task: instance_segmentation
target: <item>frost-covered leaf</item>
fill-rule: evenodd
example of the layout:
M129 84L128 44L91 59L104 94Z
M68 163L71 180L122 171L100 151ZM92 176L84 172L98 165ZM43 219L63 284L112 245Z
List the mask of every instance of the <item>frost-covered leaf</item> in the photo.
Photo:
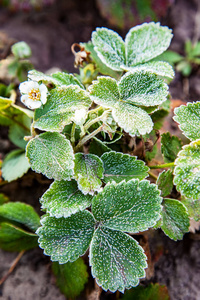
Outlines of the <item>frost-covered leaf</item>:
M197 140L183 147L183 150L179 152L178 157L175 161L176 166L174 170L175 177L174 178L174 183L176 186L177 190L181 192L182 194L183 195L189 198L198 199L200 198L200 140Z
M166 101L168 93L168 87L164 80L157 77L157 75L150 72L141 70L140 72L129 72L124 75L118 83L121 99L129 103L141 106L153 106L158 105L165 101Z
M19 150L14 150L8 154L5 158L3 162L2 169L2 175L5 180L9 182L21 177L27 172L30 167L30 165L27 158L26 158L24 150L18 149Z
M79 258L79 259L73 262L69 262L65 264L60 265L59 263L55 262L53 262L52 267L53 272L56 278L56 285L58 286L60 290L66 297L71 299L74 298L80 294L88 280L88 276L87 267L83 260L84 259Z
M94 45L94 49L97 53L99 57L102 61L104 63L110 68L114 70L119 71L121 70L121 66L125 66L125 46L124 42L120 36L115 32L106 28L97 28L95 32L92 33L92 41Z
M147 177L149 168L147 167L143 161L139 160L137 160L135 156L131 156L127 154L120 153L118 152L112 151L110 152L104 153L101 157L101 158L103 162L104 170L104 181L107 183L113 181L114 181L118 183L122 181L123 180L128 181L131 179L133 179L137 178L141 180Z
M28 73L28 79L33 81L37 81L37 82L41 81L46 84L49 83L58 84L58 81L57 80L52 78L52 76L48 75L38 71L34 70L30 70Z
M195 200L187 198L186 198L181 201L186 207L188 211L189 215L189 217L194 219L196 222L200 221L200 199Z
M104 227L105 226L100 226L95 232L92 241L90 249L90 264L92 267L92 274L96 279L97 283L105 290L109 290L114 293L117 290L124 292L125 288L130 288L139 284L139 279L145 277L145 272L144 270L147 266L146 261L146 257L142 248L138 244L138 242L128 235L119 231L115 231Z
M154 226L156 222L160 217L161 208L161 204L162 198L159 196L160 192L155 185L146 180L140 181L140 183L138 179L133 179L127 182L123 181L117 184L113 182L105 186L102 192L98 193L93 199L92 204L92 211L94 216L96 220L105 226L111 229L137 233L137 232L146 230L150 227Z
M163 172L159 174L156 184L158 185L159 190L161 190L161 196L164 197L165 197L171 193L173 186L173 175L171 171L172 170L166 170L168 171L163 171Z
M45 175L49 178L53 178L57 180L70 180L73 174L74 162L74 158L73 149L69 141L65 137L65 136L55 132L53 133L47 132L41 134L30 141L27 146L26 150L26 154L33 170L37 172Z
M116 80L112 78L103 76L99 77L98 76L98 80L93 82L93 85L89 87L90 92L90 96L93 101L97 104L102 105L102 106L107 108L111 108L120 100L120 96Z
M61 181L56 181L52 183L50 187L43 195L40 201L43 209L46 209L50 216L55 216L56 218L65 217L65 218L79 211L83 210L91 205L91 195L85 195L78 189L76 181L73 180L69 182L63 180Z
M186 208L180 201L173 199L169 199L165 198L163 202L162 221L161 229L165 232L164 233L172 239L176 241L176 240L180 240L182 239L184 234L189 231L189 227L190 225L188 213Z
M169 27L162 26L161 27L159 23L155 23L145 23L141 25L136 26L131 29L126 36L125 42L126 50L126 65L130 67L139 64L149 61L162 53L169 47L172 37L171 29L167 28Z
M169 63L162 61L154 61L146 63L134 67L126 68L132 72L145 71L147 71L153 73L162 77L169 78L171 79L175 76L174 71L172 67Z
M23 250L28 250L33 248L38 247L38 241L37 243L38 238L35 234L28 232L12 224L11 224L4 222L0 223L0 248L1 248L6 251L12 251L16 252L17 251L19 252Z
M93 195L95 191L99 191L100 188L102 184L101 180L103 177L103 172L104 172L102 160L97 156L93 154L89 154L77 153L75 155L75 159L74 164L75 162L74 173L74 177L77 181L78 185L78 187L82 192L84 194L89 194Z
M153 123L149 115L144 110L140 108L127 103L119 102L118 102L112 112L114 120L118 123L118 125L122 128L132 136L139 135L143 135L152 131L153 127Z
M14 56L18 59L22 59L29 58L32 54L31 49L28 44L23 41L19 42L18 42L13 45L12 44L11 50Z
M33 207L24 203L20 202L10 202L4 204L0 206L0 218L3 218L10 222L14 221L23 225L30 229L30 230L35 232L40 225L40 218L33 208Z
M64 129L65 125L70 124L75 116L75 111L81 109L88 110L91 104L91 101L86 91L80 88L76 85L70 85L66 87L64 86L55 88L50 91L47 102L44 106L39 108L35 110L34 123L34 127L42 130L55 132L60 132Z
M161 151L164 157L164 161L167 163L174 162L179 152L182 148L182 142L179 138L175 136L171 136L169 132L165 133L163 133L161 137Z
M51 261L57 261L61 264L65 263L69 261L72 262L76 260L85 253L88 248L91 241L93 235L95 222L92 214L88 211L83 211L72 215L67 218L58 218L46 216L41 220L42 227L39 228L36 233L39 235L39 240L40 246L44 251L45 254L51 256Z
M182 105L174 110L175 114L174 120L180 124L179 126L185 136L191 140L195 140L200 138L200 102L196 102L194 103L187 103L187 105L186 106Z

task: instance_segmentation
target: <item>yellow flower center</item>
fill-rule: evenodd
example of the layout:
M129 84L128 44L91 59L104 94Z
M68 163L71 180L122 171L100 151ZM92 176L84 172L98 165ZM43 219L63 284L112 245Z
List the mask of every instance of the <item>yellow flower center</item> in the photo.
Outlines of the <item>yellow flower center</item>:
M40 101L41 95L40 90L38 89L31 89L29 93L28 94L29 98L34 101Z

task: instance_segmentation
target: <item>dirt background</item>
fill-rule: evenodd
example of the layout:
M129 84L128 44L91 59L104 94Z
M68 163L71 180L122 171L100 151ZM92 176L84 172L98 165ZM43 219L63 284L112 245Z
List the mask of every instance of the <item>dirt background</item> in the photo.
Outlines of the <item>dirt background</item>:
M74 73L73 58L70 48L74 42L84 42L90 39L92 31L97 27L105 26L112 28L105 19L101 17L94 0L80 1L70 1L59 1L54 5L44 11L27 13L18 12L14 14L0 7L0 31L4 31L8 37L17 41L26 41L30 46L33 52L32 61L37 70L45 71L53 67L57 67ZM151 253L155 263L155 271L151 279L143 281L143 285L152 282L158 282L167 286L171 300L200 300L200 234L186 234L183 241L175 242L165 236L158 230L154 235L149 237ZM51 272L49 258L43 255L42 250L38 248L24 254L14 271L0 288L0 300L64 300L65 298L59 291L55 285L55 280ZM170 48L183 54L184 43L187 39L200 40L200 0L177 0L160 22L173 29L174 37ZM29 172L26 176L1 188L0 191L8 195L12 201L21 201L33 205L39 213L39 198L48 187L50 182L43 177ZM170 91L173 99L179 99L183 101L196 101L200 99L200 70L196 69L187 80L178 73L170 86ZM7 271L18 253L10 253L0 250L0 279ZM0 126L0 154L2 158L13 148L7 138L7 129ZM85 290L78 299L86 299L93 300L98 299L91 277ZM102 292L101 299L116 299L116 294ZM176 124L172 121L166 124L171 131L177 131ZM113 28L125 37L126 32ZM161 255L157 252L161 248Z

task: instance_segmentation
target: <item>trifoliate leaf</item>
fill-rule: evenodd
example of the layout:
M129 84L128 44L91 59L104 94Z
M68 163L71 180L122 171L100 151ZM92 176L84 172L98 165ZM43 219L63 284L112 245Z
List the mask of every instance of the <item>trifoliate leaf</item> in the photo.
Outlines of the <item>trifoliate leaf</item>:
M37 136L28 143L26 150L26 154L33 170L37 172L45 175L49 178L53 178L56 180L70 180L73 174L74 162L74 158L73 149L69 141L65 137L65 136L58 133L47 132Z
M102 192L98 193L93 199L92 204L92 211L94 216L96 220L105 226L111 229L118 230L135 233L146 230L150 227L154 226L156 222L160 217L161 208L161 204L162 198L159 196L160 192L155 185L146 180L140 181L140 183L138 179L133 179L127 182L122 181L121 183L117 184L113 182L105 186Z
M46 104L42 107L35 110L34 123L34 127L42 130L55 132L60 132L64 129L65 125L70 124L75 116L75 111L82 109L88 110L92 102L91 101L86 91L80 88L76 85L70 85L66 87L64 86L53 89L51 91Z
M33 208L33 207L24 203L18 202L10 202L4 204L0 206L0 217L1 217L10 221L11 222L13 221L24 225L31 230L35 232L40 225L40 218Z
M125 291L125 292L124 296L122 296L121 300L135 300L133 299L142 300L170 300L167 288L166 286L158 284L159 283L154 284L152 283L147 286L148 287L140 285L130 290Z
M186 198L181 201L186 207L188 211L189 215L189 217L194 219L196 222L200 221L200 199L196 200L191 199L187 198Z
M131 179L139 178L137 179L141 180L147 177L149 168L147 167L143 161L139 160L137 160L135 156L131 156L127 154L120 153L118 152L112 151L110 152L105 153L101 156L102 162L103 160L104 172L104 177L103 181L107 183L113 181L117 183L121 182L123 180L128 181Z
M18 149L19 150L14 150L9 153L5 158L3 162L2 169L2 175L4 179L5 180L9 182L21 177L29 170L30 166L30 165L27 158L26 158L24 150Z
M59 288L60 290L66 297L71 299L74 298L80 294L88 280L88 276L87 267L83 260L84 259L79 258L79 259L73 262L69 262L65 264L60 265L59 263L55 262L52 264L52 268L53 272L56 277L56 284Z
M178 154L182 147L182 142L179 138L175 136L171 136L169 132L165 133L163 133L161 137L161 151L164 157L164 161L167 163L174 162Z
M156 184L158 185L159 190L161 190L161 196L164 197L165 197L171 193L173 186L173 175L171 171L172 170L166 170L168 171L163 171L163 172L159 174Z
M138 244L138 242L128 235L119 231L115 231L104 227L105 226L100 226L95 232L92 241L90 249L90 264L92 267L92 274L96 279L97 283L105 290L109 290L114 293L117 290L124 292L125 288L130 288L139 284L139 279L145 277L145 272L144 270L147 266L146 261L146 257L142 248Z
M153 73L162 77L169 78L171 79L175 76L174 71L172 67L169 63L161 61L154 61L146 63L134 67L126 68L132 72L145 71L147 71Z
M183 147L183 150L179 152L178 157L175 161L176 166L174 170L175 177L174 178L174 183L176 186L177 190L181 192L181 194L189 198L194 198L192 199L196 200L200 198L200 140L197 140Z
M135 72L133 73L129 72L124 75L119 82L118 87L119 85L119 90L122 100L129 103L141 106L152 106L159 105L167 99L168 91L168 86L163 80L158 78L157 75L147 71L140 70L139 72Z
M121 66L125 66L125 46L124 42L120 36L115 32L106 28L97 28L95 32L93 32L92 37L92 41L94 45L94 49L97 53L99 57L102 61L104 63L110 68L114 70L119 71L121 70Z
M65 263L69 261L72 262L76 260L85 253L88 248L91 241L93 235L95 222L92 214L88 211L84 211L74 214L67 218L57 218L46 216L41 220L42 227L39 228L36 233L39 235L39 240L40 246L44 251L45 254L51 256L51 261L57 261L61 264Z
M165 232L164 233L172 239L176 241L176 240L180 240L182 239L184 234L189 231L189 227L190 225L188 213L186 208L180 201L173 199L169 199L165 198L163 202L162 221L161 229Z
M39 246L37 241L38 239L37 235L28 232L14 225L7 223L2 222L1 224L0 222L0 248L1 248L6 251L12 251L16 252L17 251L19 252L23 250L28 250Z
M101 180L103 177L103 172L104 172L102 160L97 156L93 154L89 154L77 153L75 155L75 159L74 164L75 162L74 173L74 177L77 181L78 185L78 187L82 192L84 194L89 194L93 195L95 191L99 191L100 188L102 184Z
M187 103L187 105L186 106L182 105L174 110L175 114L174 120L180 124L179 126L185 136L191 140L195 140L200 138L200 102L195 102L197 103Z
M83 210L91 205L91 195L85 195L78 189L76 181L73 180L69 182L61 180L63 181L56 181L52 183L50 187L43 195L40 201L43 209L46 209L48 214L57 218L64 217L66 218L75 213Z
M111 150L104 142L100 140L95 137L94 137L91 143L90 142L89 152L92 154L94 154L100 157L103 153L111 151Z
M130 67L139 64L149 61L162 53L169 47L172 37L171 29L164 26L160 26L160 24L151 22L152 23L145 23L141 25L133 27L128 33L125 40L126 54L126 65Z
M112 114L114 119L118 124L123 129L132 136L139 135L143 135L152 131L153 127L153 123L149 115L144 110L140 108L127 103L119 102L118 102L113 110Z

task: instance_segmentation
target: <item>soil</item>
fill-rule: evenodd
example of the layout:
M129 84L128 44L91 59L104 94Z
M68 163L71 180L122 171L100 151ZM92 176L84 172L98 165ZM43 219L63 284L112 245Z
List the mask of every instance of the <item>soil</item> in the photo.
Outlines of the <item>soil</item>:
M45 71L53 67L72 72L76 71L73 66L73 56L70 49L71 45L76 42L84 42L90 39L92 31L97 27L105 26L112 28L105 19L101 17L93 0L81 1L56 1L57 3L44 11L24 13L20 12L14 13L0 7L0 30L5 32L12 41L26 41L33 50L32 62L37 70ZM142 285L151 282L158 282L167 286L171 300L200 300L200 237L197 233L185 235L183 241L175 242L166 237L159 230L149 236L150 248L153 261L155 265L155 270L151 272L151 279L142 281ZM26 252L18 263L16 268L0 288L0 300L55 300L53 299L64 300L65 298L55 285L55 280L51 270L49 258L43 255L42 250L38 248ZM166 17L161 20L161 24L166 25L173 29L174 37L170 48L182 54L184 53L184 43L187 39L200 40L200 0L177 0L168 11ZM26 176L3 187L0 191L9 196L12 201L21 201L31 204L40 213L39 199L51 182L41 175L35 175L30 171ZM170 86L170 91L173 99L178 99L182 101L197 101L200 97L200 69L196 68L187 80L178 73ZM6 274L17 253L10 253L0 250L0 278ZM0 127L0 159L13 148L7 137L7 128ZM94 284L91 277L85 290L78 299L98 299L98 290L94 290ZM115 294L102 292L101 299L117 299ZM165 126L172 131L178 131L177 127L172 120ZM163 249L158 256L158 249ZM126 33L121 31L122 37ZM119 32L117 28L113 29Z

